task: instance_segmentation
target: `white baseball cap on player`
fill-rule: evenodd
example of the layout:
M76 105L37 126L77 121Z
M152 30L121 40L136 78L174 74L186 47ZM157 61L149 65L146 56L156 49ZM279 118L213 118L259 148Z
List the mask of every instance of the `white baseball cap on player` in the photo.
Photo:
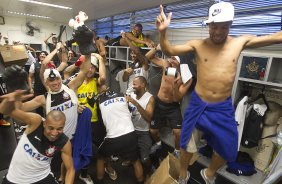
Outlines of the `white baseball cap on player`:
M93 65L98 68L99 68L99 61L97 57L93 54L91 54L91 60L90 60L92 65Z
M58 77L61 78L61 76L58 70L54 69L45 69L44 74L44 80L45 82L48 78L50 81L56 80L54 79Z
M220 22L224 22L233 21L234 17L234 7L231 3L227 2L218 2L220 3L213 4L209 9L209 16L208 20L204 21L204 24L208 24L212 22L216 22L214 23Z
M179 56L171 56L174 57L180 64L180 60Z

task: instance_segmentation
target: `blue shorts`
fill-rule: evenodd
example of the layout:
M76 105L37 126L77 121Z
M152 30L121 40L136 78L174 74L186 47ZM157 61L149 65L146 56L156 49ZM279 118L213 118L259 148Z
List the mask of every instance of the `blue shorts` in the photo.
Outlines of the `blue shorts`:
M183 119L180 143L181 148L186 150L189 140L191 137L194 127L202 131L207 142L221 157L227 161L235 161L237 156L238 141L238 137L237 124L235 120L234 113L234 106L233 108L231 97L225 101L216 103L209 103L202 101L200 97L193 90L189 104L185 111Z

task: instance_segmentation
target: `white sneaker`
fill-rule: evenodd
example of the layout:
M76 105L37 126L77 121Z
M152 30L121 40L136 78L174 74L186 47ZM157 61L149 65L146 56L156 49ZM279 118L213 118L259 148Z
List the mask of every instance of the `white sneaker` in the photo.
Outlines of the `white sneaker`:
M215 184L215 181L216 177L214 177L211 179L206 176L206 172L207 168L203 169L200 171L200 173L205 182L205 184Z
M94 184L90 176L88 174L86 178L85 178L80 175L79 174L79 179L83 181L84 183L89 184Z
M190 173L191 172L187 171L187 176L184 180L184 178L180 178L179 176L178 183L179 184L187 184L188 181L190 177Z

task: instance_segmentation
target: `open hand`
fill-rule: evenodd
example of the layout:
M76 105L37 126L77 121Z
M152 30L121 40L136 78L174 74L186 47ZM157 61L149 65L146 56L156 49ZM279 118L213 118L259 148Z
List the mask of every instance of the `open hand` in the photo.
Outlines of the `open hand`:
M103 61L103 60L102 56L96 53L91 53L91 55L96 57L99 61Z
M131 103L132 104L135 106L137 106L137 101L133 99L130 95L126 95L126 98L125 96L127 103Z
M172 12L169 13L167 17L166 16L163 10L163 6L161 4L160 6L160 13L157 17L156 22L156 26L159 31L160 32L161 32L167 29L171 21L172 13Z
M56 49L58 50L63 47L63 44L60 42L59 41L56 45Z
M27 91L25 90L16 90L16 91L0 96L1 101L2 100L6 99L8 102L23 101L28 99L34 95L32 94L26 94Z

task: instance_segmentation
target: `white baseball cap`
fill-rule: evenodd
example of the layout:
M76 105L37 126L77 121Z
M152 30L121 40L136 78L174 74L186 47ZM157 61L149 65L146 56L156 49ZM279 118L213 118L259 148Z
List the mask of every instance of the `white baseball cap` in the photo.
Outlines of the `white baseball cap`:
M220 2L213 5L209 8L209 16L208 20L204 21L204 24L208 24L212 22L224 22L233 21L234 17L234 7L231 3L227 2Z
M176 59L178 63L180 63L180 59L179 56L171 56L171 58L174 57L175 61Z
M44 74L44 81L46 81L48 79L52 81L56 78L58 77L61 78L61 76L58 70L54 69L45 69Z
M99 62L97 57L93 54L91 54L91 64L98 68L99 68Z

